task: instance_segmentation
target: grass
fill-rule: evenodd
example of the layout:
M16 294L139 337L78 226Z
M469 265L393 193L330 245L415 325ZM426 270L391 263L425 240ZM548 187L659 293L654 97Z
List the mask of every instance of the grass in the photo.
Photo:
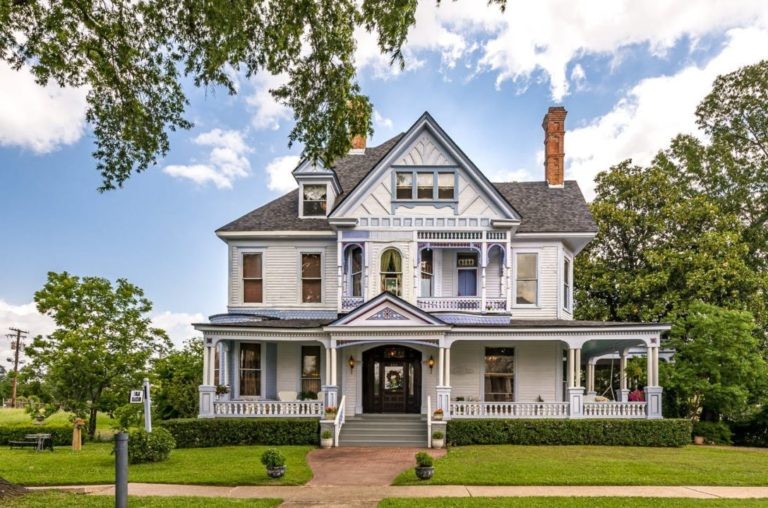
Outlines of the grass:
M488 498L477 497L473 498L397 498L385 499L379 503L379 508L410 508L416 506L423 508L564 508L656 508L660 507L669 508L740 508L763 507L768 506L768 499L704 499L670 498L602 497L528 497L506 498Z
M269 508L277 506L282 502L278 499L241 499L190 497L140 497L130 496L128 500L128 506L140 506L144 508L183 508L187 507L196 508L244 507L263 508ZM114 506L114 498L110 496L101 496L49 491L50 492L36 492L6 500L0 500L0 506L12 506L16 508L48 508L53 506L60 507L95 508L110 508Z
M497 446L471 446L452 448L446 456L435 461L435 474L432 480L422 482L416 478L413 469L401 473L395 480L394 485L423 484L448 485L452 484L471 485L653 485L668 486L681 485L768 486L768 450L715 447L654 448L630 447L571 446L523 446L501 445Z
M173 451L166 462L134 465L129 466L129 481L136 482L218 485L299 485L311 480L312 474L306 460L306 454L313 447L305 446L292 446L278 447L287 458L287 472L283 478L275 480L269 478L260 462L261 453L268 447L258 446L234 446L230 447L179 449ZM36 452L29 449L14 449L0 448L0 476L13 483L29 486L99 484L114 482L114 460L111 443L86 443L81 452L73 452L70 448L59 447L53 452Z
M34 425L35 423L30 416L24 409L0 408L0 426L5 425ZM104 439L110 438L114 433L112 427L113 421L106 413L97 413L97 438ZM72 414L64 411L59 411L46 419L43 425L47 424L56 425L68 425Z

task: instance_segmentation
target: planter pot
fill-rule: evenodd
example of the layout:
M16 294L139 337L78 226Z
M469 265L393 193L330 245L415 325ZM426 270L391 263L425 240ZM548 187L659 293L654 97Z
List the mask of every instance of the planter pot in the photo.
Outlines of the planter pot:
M705 442L704 437L702 436L694 436L693 441L695 445L703 445Z
M427 480L432 478L434 473L434 467L421 467L417 466L415 469L416 476L421 480Z
M320 443L320 444L323 449L327 449L332 447L333 445L333 438L329 438L327 439L321 438Z
M443 448L445 444L445 439L435 439L433 438L431 442L432 442L432 448L439 449Z
M286 467L284 466L279 466L281 467L267 468L267 473L270 478L280 478L285 475Z
M443 419L443 415L441 414L434 414L432 418L433 421L442 421Z

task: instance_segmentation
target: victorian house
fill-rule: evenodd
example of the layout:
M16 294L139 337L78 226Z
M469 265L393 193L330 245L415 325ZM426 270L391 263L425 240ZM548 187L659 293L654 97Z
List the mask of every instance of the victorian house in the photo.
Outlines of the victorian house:
M369 415L394 414L393 421L431 422L435 409L446 418L661 418L661 389L658 385L659 338L669 327L663 324L578 321L573 319L573 259L596 235L596 227L576 181L564 181L565 109L553 106L544 117L545 168L542 182L491 182L427 112L404 133L372 148L358 135L350 153L330 168L303 162L292 171L299 188L248 213L215 231L228 246L228 313L211 316L208 323L195 324L205 339L204 379L200 389L200 417L302 417L323 419L327 407L339 408L333 417L344 444L344 422L365 421ZM628 354L647 356L647 381L643 401L630 401L625 370ZM621 380L609 401L595 395L595 363L615 357ZM349 442L365 442L365 433L350 437Z

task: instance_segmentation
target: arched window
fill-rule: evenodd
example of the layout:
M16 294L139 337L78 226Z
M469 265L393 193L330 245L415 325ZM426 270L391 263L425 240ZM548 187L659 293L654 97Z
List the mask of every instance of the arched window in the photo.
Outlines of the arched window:
M354 297L362 297L362 278L363 252L361 246L352 246L347 249L346 271L348 288L348 295Z
M402 280L402 261L400 253L395 249L387 249L382 253L381 258L380 272L381 278L381 290L389 292L397 296L401 296Z

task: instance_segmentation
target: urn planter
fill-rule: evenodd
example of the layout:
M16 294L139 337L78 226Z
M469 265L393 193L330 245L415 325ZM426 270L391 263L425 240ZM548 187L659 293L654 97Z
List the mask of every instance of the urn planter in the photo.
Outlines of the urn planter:
M286 466L280 466L276 467L268 467L267 469L267 473L269 477L275 479L280 478L284 476L286 470Z
M434 473L434 467L429 467L417 466L415 469L416 476L421 480L427 480L432 478Z
M321 448L326 449L330 449L333 445L333 439L332 437L330 438L321 438L320 442Z
M702 445L705 443L705 439L704 436L702 436L696 435L698 436L694 436L693 441L695 445Z
M439 439L433 438L432 441L432 448L436 449L440 449L444 447L445 443L445 439L443 438Z

